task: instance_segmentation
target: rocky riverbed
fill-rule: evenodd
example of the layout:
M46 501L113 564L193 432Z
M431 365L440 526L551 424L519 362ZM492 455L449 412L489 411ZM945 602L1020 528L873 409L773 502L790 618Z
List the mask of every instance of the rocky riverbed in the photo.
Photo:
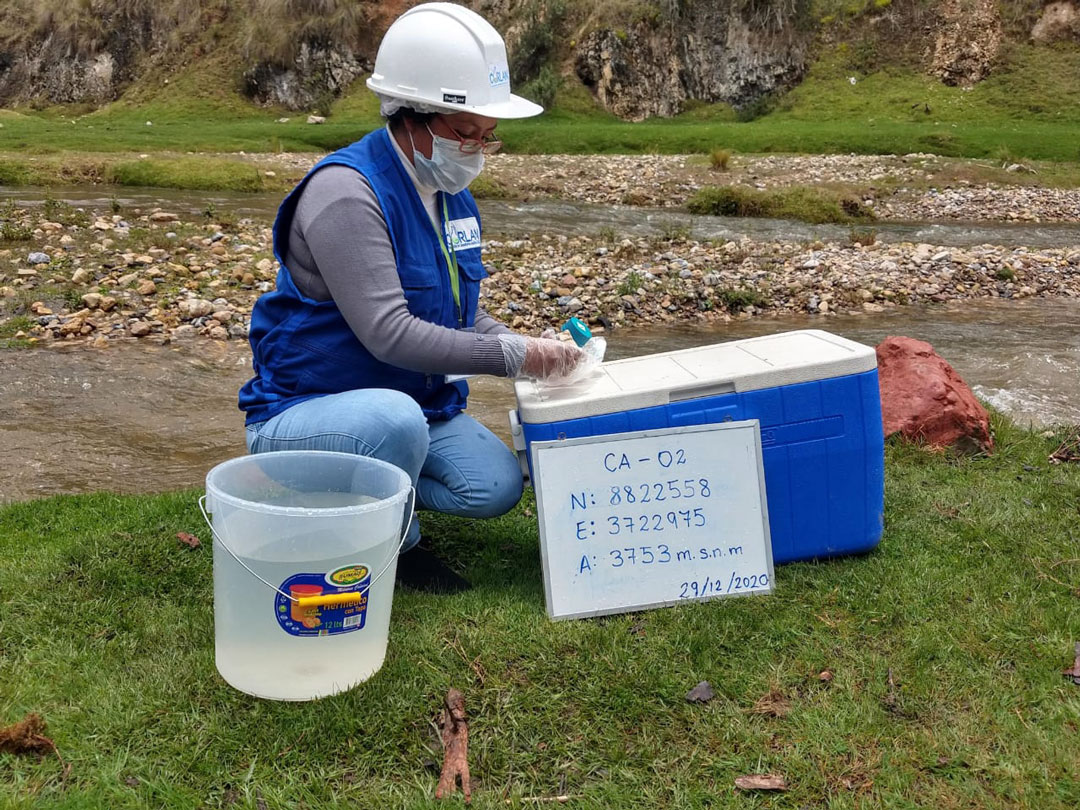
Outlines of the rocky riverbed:
M645 155L641 156L495 155L486 168L489 177L515 197L552 196L585 202L680 208L701 187L732 184L758 189L775 189L801 185L834 187L859 197L881 220L917 221L942 219L980 221L1080 222L1080 188L1045 188L1035 184L1031 168L1018 163L998 168L993 162L963 161L919 153L902 156L845 155L791 155L731 156L727 170L713 170L704 156Z
M859 241L800 243L749 241L706 242L691 240L674 229L662 238L574 237L539 235L526 239L488 239L484 255L490 274L483 287L483 307L515 328L534 332L578 314L600 327L678 321L717 322L768 314L874 312L909 303L991 298L1080 297L1080 248L1039 250L985 246L961 249L922 244L881 244L870 234L853 234ZM116 341L243 340L247 334L251 308L257 296L273 287L277 267L271 252L269 221L194 218L163 210L89 211L50 201L35 209L10 206L0 212L0 338L34 343L83 342L102 348Z
M1055 167L984 160L965 160L918 153L901 156L861 155L731 155L725 170L714 170L705 155L528 155L499 153L487 159L484 176L489 183L483 190L515 199L555 198L580 202L679 208L703 187L729 184L757 189L777 189L795 186L828 186L859 198L881 220L921 221L932 220L1045 222L1080 222L1080 172L1071 169L1055 174ZM236 157L291 176L308 171L323 155L285 153L278 155L214 155L218 158Z

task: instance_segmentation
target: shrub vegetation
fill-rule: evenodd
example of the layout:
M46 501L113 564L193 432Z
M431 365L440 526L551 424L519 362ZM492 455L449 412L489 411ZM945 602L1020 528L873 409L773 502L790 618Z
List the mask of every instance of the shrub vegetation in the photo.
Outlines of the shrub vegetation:
M873 212L856 199L823 188L799 186L765 190L760 190L739 186L702 187L687 203L691 213L733 217L756 217L799 220L811 223L850 223L871 221L875 219Z

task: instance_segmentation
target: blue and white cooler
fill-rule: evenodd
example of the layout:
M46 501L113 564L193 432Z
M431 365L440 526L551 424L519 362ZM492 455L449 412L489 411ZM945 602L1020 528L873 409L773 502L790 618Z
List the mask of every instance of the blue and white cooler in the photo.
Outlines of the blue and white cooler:
M773 555L776 563L864 552L878 545L883 532L884 446L875 349L820 330L803 330L603 363L599 373L587 383L556 388L525 379L515 384L518 409L509 413L514 446L528 460L531 443L663 428L755 419L759 421Z

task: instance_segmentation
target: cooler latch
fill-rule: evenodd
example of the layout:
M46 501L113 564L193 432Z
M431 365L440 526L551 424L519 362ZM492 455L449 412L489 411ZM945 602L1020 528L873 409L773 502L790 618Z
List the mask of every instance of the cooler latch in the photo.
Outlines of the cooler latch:
M513 449L517 454L523 477L526 484L530 483L530 475L527 456L527 447L522 426L519 420L517 409L513 409L508 412L508 417Z

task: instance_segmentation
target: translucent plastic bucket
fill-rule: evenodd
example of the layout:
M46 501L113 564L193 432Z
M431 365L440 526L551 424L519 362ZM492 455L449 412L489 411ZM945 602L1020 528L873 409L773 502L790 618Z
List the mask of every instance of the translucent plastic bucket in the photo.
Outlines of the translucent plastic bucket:
M410 477L389 463L351 454L310 451L288 451L253 455L229 460L211 470L206 478L206 506L213 535L216 666L224 679L238 690L260 697L281 700L308 700L345 691L378 671L385 657L398 552L403 539L406 508L412 513Z

